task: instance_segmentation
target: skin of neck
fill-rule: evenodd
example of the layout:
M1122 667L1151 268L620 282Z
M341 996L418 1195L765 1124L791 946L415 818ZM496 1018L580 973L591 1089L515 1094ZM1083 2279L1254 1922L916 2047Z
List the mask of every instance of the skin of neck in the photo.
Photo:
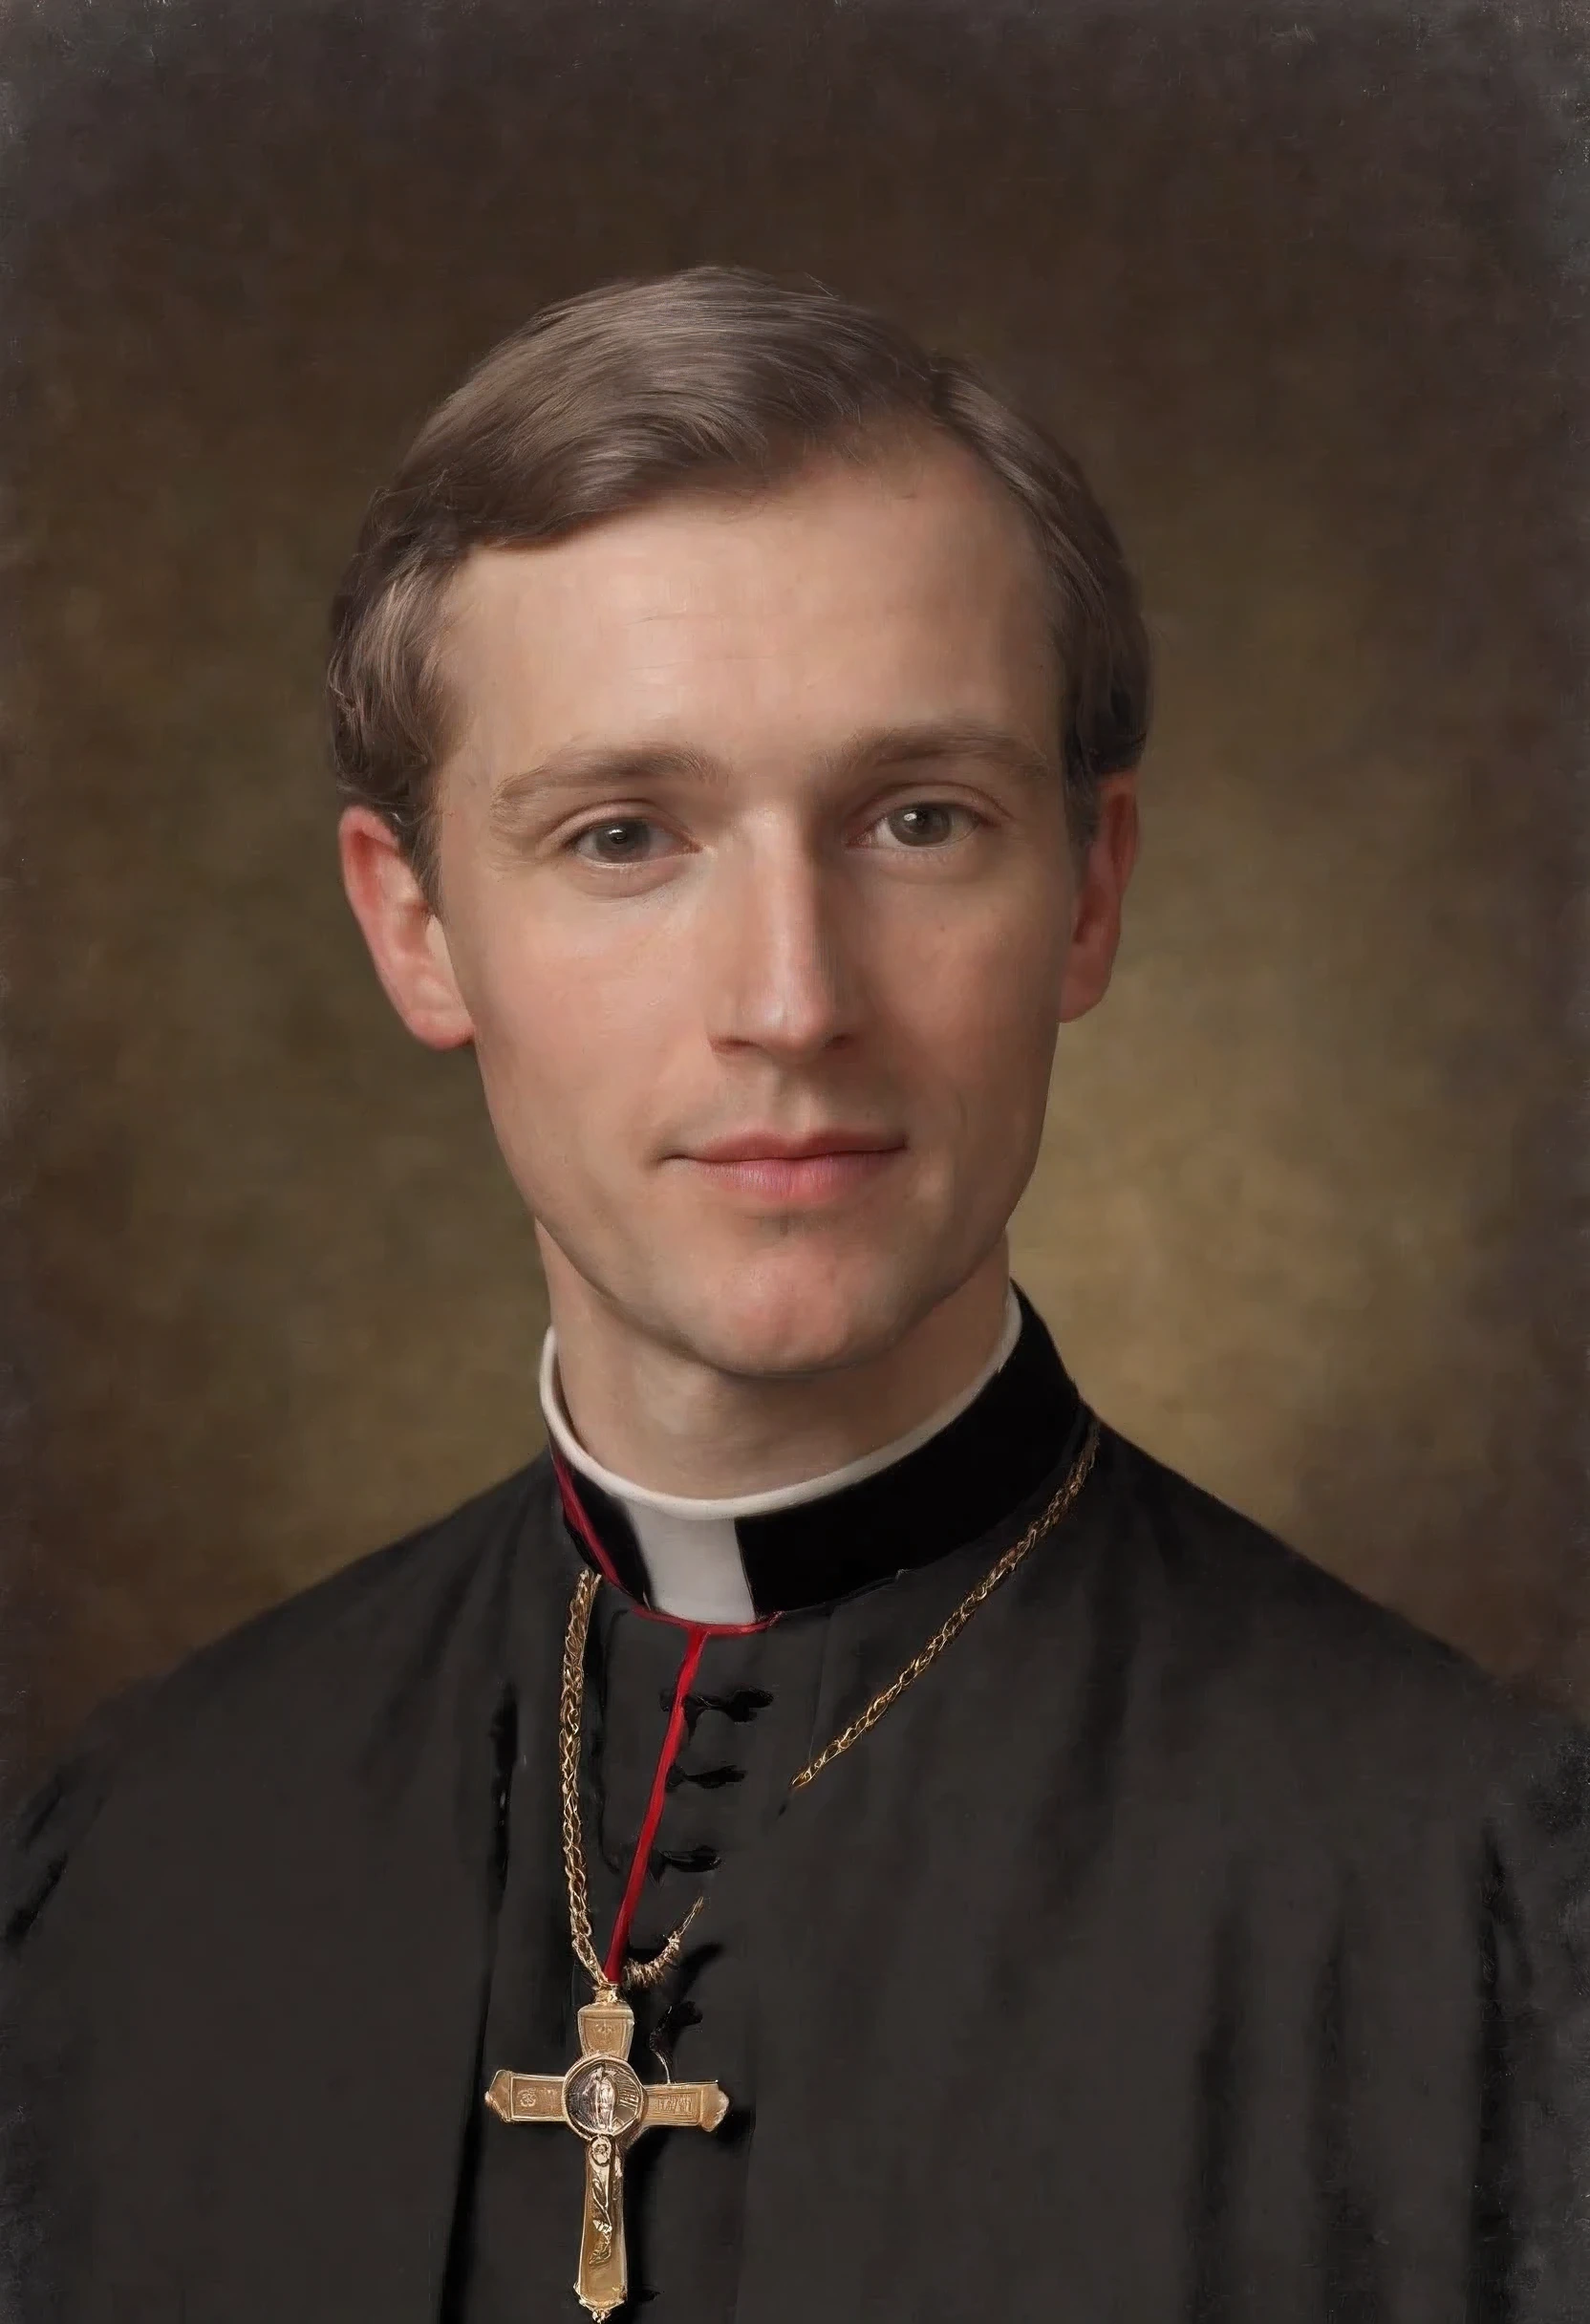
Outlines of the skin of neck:
M1003 1237L973 1274L882 1354L818 1374L757 1378L729 1375L639 1331L541 1237L563 1400L576 1436L594 1460L639 1487L694 1498L728 1497L802 1483L875 1451L927 1420L973 1379L993 1355L1003 1329L1009 1287L1008 1241Z

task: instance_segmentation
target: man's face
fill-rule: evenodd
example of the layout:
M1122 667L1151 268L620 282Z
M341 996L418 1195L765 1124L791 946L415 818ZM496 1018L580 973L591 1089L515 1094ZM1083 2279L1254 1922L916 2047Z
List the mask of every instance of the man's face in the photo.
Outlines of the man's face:
M881 1355L992 1256L1036 1160L1058 1023L1095 1000L1109 967L1083 928L1064 814L1054 661L1037 556L1019 515L965 454L925 447L865 465L829 461L768 496L678 498L538 549L475 552L452 594L446 673L461 712L460 742L438 779L440 917L424 940L456 1016L399 1006L424 1039L473 1039L498 1141L536 1224L553 1286L570 1269L633 1330L740 1377L791 1377ZM781 1166L710 1158L723 1141L823 1140L839 1132L873 1151Z

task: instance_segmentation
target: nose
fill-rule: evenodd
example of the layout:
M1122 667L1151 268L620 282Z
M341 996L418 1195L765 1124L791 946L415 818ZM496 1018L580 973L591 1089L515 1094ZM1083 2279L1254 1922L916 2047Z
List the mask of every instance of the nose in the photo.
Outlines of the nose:
M810 834L780 825L753 833L715 866L705 908L702 954L709 1035L716 1049L754 1048L790 1065L809 1060L855 1034L857 1021L858 980L841 867L827 863Z

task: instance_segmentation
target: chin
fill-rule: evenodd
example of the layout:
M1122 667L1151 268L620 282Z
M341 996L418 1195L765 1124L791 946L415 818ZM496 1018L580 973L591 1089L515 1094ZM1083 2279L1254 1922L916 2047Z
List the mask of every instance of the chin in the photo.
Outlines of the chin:
M884 1355L935 1302L922 1284L874 1253L852 1269L830 1263L769 1263L764 1258L699 1279L677 1309L681 1337L715 1369L745 1378L794 1378L836 1370Z

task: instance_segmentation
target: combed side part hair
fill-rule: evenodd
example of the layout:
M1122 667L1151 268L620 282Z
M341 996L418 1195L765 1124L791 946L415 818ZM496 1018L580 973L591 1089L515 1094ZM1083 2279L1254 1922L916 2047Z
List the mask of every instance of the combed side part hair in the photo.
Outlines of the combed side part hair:
M375 496L333 604L328 686L333 767L343 801L367 805L389 824L434 897L433 780L456 738L440 652L448 583L472 549L535 546L687 490L754 491L784 483L822 453L866 458L884 437L935 429L967 448L1013 496L1033 530L1046 576L1062 686L1059 721L1072 838L1091 837L1099 781L1138 762L1148 734L1150 662L1136 588L1114 531L1076 462L959 359L928 352L892 322L816 286L789 286L744 269L701 268L649 281L618 283L549 307L490 353L425 423L390 484Z

